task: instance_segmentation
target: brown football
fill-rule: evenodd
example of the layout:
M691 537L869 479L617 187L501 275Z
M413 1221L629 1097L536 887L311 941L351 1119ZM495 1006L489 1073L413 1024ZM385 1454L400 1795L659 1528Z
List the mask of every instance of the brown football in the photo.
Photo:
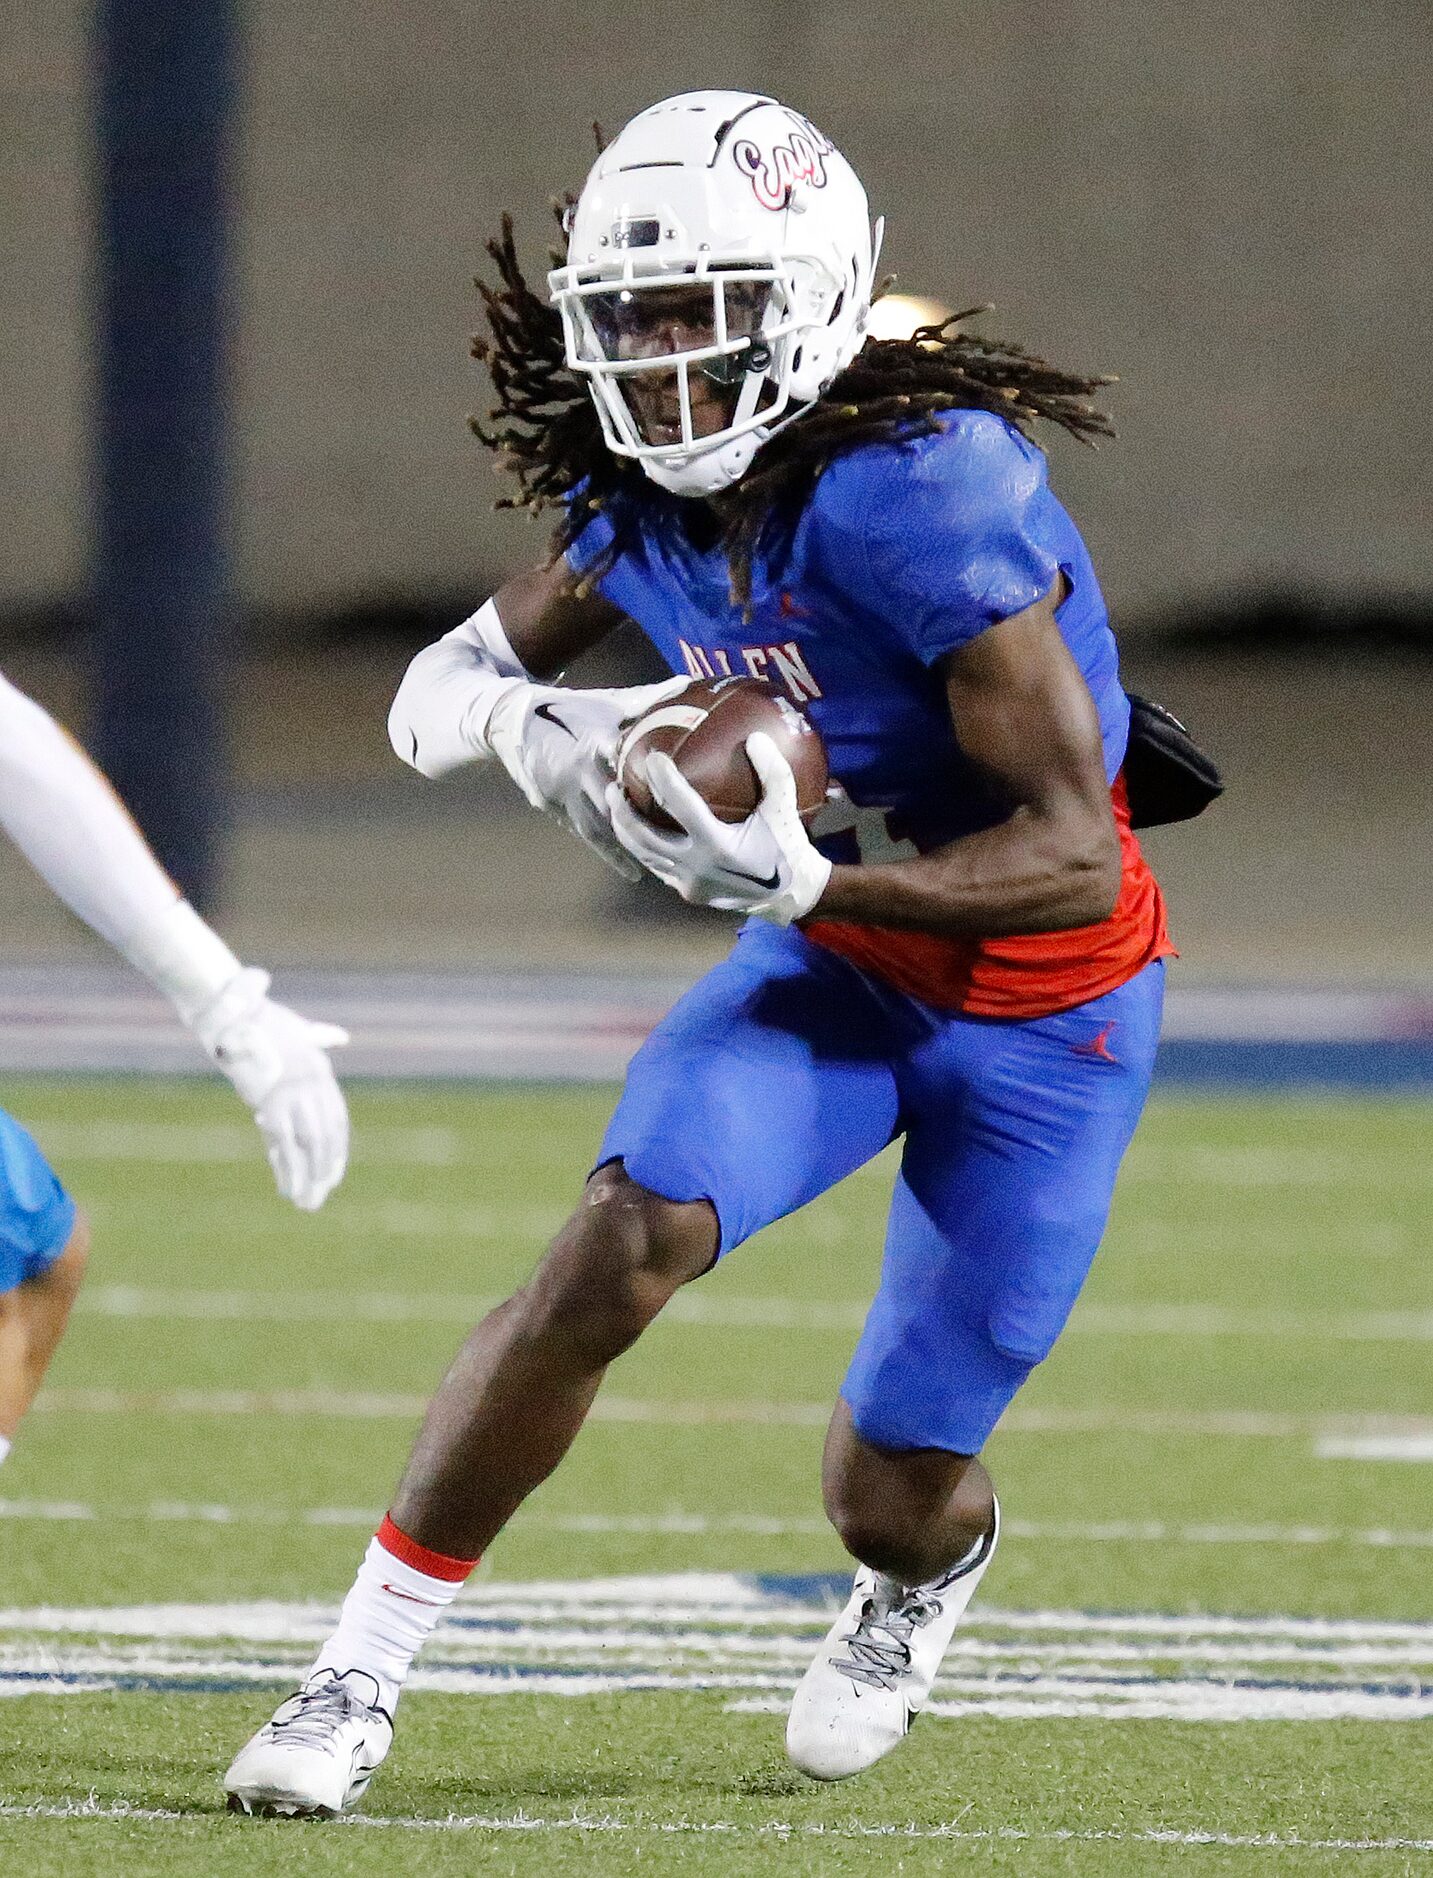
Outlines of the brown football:
M819 733L806 717L768 683L755 678L735 677L716 680L693 680L686 690L629 726L619 747L616 779L634 808L655 826L672 831L677 825L654 800L646 775L646 759L659 750L672 758L677 768L720 820L733 823L746 819L758 804L762 788L744 747L747 737L758 730L769 735L792 767L802 819L809 822L824 803L829 779L827 756Z

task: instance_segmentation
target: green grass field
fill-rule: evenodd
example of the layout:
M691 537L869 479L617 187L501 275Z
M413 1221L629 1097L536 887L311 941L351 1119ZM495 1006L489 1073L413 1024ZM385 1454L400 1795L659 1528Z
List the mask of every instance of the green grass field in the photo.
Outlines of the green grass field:
M235 1821L221 1813L218 1774L321 1635L398 1470L424 1398L473 1315L523 1277L573 1198L611 1100L608 1091L356 1090L354 1170L317 1219L285 1210L227 1092L190 1084L21 1080L0 1094L46 1145L97 1224L91 1286L42 1399L0 1480L0 1865L24 1873L947 1871L1077 1872L1415 1870L1433 1853L1426 1724L1433 1707L1433 1467L1359 1450L1369 1439L1432 1442L1433 1273L1427 1260L1433 1108L1416 1102L1160 1099L1132 1150L1108 1241L1073 1324L989 1448L1008 1517L1007 1537L931 1714L897 1755L859 1782L822 1790L785 1768L778 1709L824 1621L810 1576L847 1568L818 1503L820 1431L874 1282L890 1168L878 1166L733 1256L618 1365L574 1454L485 1560L476 1589L403 1703L395 1752L354 1823L326 1827Z

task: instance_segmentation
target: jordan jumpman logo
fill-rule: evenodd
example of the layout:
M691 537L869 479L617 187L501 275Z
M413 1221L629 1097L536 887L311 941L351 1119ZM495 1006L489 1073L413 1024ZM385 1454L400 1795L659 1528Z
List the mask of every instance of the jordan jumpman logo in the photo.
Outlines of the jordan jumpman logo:
M1118 1060L1108 1048L1108 1039L1117 1025L1118 1020L1110 1020L1093 1039L1085 1043L1072 1046L1072 1052L1077 1055L1117 1064Z

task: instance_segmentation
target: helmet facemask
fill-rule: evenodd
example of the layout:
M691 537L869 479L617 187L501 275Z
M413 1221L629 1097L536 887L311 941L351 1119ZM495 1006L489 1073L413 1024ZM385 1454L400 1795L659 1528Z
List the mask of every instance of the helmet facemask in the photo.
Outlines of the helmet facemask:
M564 319L569 364L588 379L608 445L615 453L653 464L675 464L759 431L768 436L777 423L800 413L791 410L793 367L799 364L800 300L804 297L796 266L787 258L715 260L705 257L677 271L643 271L626 266L615 279L610 270L562 288L556 296Z
M603 154L572 212L568 262L548 275L551 297L563 320L568 367L586 378L608 447L676 494L709 495L740 478L765 440L802 413L858 348L863 336L874 264L863 191L847 166L806 120L752 94L699 93L668 101L637 118ZM807 174L787 178L773 196L759 151L807 153Z

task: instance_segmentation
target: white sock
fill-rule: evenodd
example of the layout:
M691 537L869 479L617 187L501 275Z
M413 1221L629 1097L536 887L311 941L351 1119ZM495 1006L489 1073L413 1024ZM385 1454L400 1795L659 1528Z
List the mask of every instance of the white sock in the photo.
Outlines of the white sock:
M308 1679L322 1669L338 1674L356 1670L371 1677L378 1687L377 1704L391 1715L412 1660L462 1586L462 1582L430 1576L397 1558L374 1537L343 1605L338 1627L319 1651Z
M11 1440L0 1434L0 1464L3 1464L11 1451L12 1445Z

